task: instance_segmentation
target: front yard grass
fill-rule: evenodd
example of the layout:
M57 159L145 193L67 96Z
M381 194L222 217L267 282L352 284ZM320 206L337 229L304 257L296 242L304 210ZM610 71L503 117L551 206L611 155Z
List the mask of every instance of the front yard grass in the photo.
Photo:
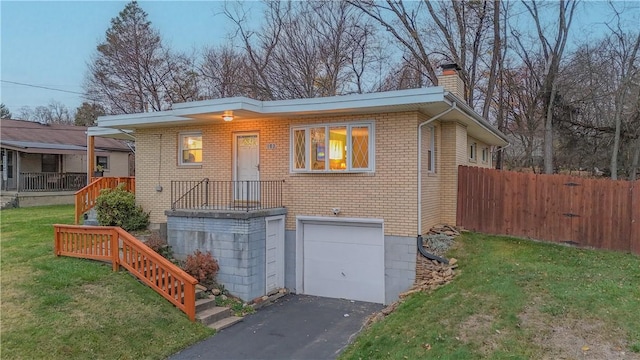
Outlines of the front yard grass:
M341 359L506 359L554 359L558 358L613 359L640 359L640 258L634 255L607 251L581 249L504 237L471 234L462 235L449 255L458 258L460 274L449 284L429 294L421 293L410 296L396 311L361 334L354 343L342 354Z
M53 223L71 224L73 220L73 206L51 206L45 207L1 210L0 269L1 301L0 356L4 359L159 359L164 358L212 334L212 330L198 323L191 323L183 313L124 270L113 273L109 264L88 260L53 256Z

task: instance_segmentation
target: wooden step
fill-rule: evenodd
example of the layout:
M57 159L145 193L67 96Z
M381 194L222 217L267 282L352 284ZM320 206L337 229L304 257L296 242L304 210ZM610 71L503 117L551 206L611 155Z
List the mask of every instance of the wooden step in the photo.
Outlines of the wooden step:
M243 317L232 316L221 320L207 326L218 331L233 325L243 320Z
M226 307L218 307L216 306L196 313L196 320L206 325L209 325L226 318L231 316L232 314L230 309Z

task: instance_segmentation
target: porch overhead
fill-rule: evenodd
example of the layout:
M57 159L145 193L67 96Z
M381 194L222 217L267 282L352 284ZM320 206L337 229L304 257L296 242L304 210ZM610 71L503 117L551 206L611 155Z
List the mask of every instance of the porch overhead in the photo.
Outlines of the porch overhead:
M0 141L1 148L4 148L30 154L56 154L60 155L75 154L79 154L81 155L86 154L87 150L85 146L72 145L66 144L57 144L43 143L24 141ZM96 151L96 155L107 155L109 151L97 148Z
M100 129L136 130L136 129L225 123L223 116L232 114L234 122L252 120L299 118L304 116L327 115L350 115L417 111L429 116L438 114L452 107L455 109L441 117L440 121L451 121L458 122L468 127L469 132L479 139L491 144L503 146L507 144L506 136L495 128L458 98L452 95L442 87L422 88L374 93L302 99L267 101L261 101L243 97L225 98L176 104L169 110L149 113L129 114L98 117L98 128L90 128L89 134L99 136Z

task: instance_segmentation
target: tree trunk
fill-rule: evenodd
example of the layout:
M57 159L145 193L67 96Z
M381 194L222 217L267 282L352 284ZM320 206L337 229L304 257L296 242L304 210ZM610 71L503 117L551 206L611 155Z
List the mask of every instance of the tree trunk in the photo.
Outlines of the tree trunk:
M554 174L553 163L553 107L557 90L556 85L556 81L552 81L551 87L551 91L548 102L547 108L547 112L545 121L544 140L544 174Z
M640 138L636 139L636 144L633 156L631 167L630 176L630 180L633 181L637 180L637 174L640 170Z

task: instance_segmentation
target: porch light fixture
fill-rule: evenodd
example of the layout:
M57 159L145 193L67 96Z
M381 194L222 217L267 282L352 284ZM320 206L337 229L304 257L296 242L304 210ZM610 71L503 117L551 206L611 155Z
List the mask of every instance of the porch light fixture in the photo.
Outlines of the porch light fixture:
M234 116L230 114L226 114L222 116L222 118L225 122L229 122L233 120Z

